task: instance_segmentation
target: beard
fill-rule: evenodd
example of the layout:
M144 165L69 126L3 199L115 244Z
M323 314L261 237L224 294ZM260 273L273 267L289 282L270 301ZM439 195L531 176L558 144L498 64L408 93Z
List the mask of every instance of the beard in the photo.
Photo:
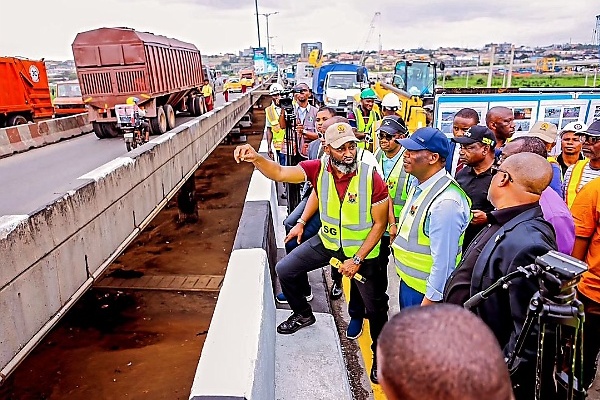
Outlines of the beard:
M337 169L343 174L347 174L355 172L357 169L358 164L356 159L349 163L345 162L342 160L337 160L333 157L331 157L331 162L333 166Z

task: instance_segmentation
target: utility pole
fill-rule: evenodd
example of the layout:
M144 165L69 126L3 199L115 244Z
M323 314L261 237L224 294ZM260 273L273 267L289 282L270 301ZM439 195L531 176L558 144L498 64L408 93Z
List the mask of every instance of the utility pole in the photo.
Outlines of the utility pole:
M261 13L259 14L265 16L266 20L266 25L267 43L267 47L266 54L267 56L270 52L270 45L269 26L269 16L274 15L280 13L277 11L269 13Z
M259 21L258 4L257 1L259 0L255 0L256 19L257 30L258 38L258 46L260 49L261 45L260 26Z
M495 45L493 44L491 45L490 54L490 60L489 67L487 84L487 88L491 88L492 84L493 71L493 67L495 55Z
M511 51L509 65L508 75L506 87L509 88L511 87L512 75L513 71L514 57L514 44L512 44L511 47Z

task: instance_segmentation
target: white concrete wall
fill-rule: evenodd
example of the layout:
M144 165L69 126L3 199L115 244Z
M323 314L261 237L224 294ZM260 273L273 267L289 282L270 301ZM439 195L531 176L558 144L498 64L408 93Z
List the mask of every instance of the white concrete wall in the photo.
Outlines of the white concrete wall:
M77 189L30 215L14 220L0 220L0 253L2 257L0 272L0 373L0 385L3 378L43 335L44 330L51 327L92 282L91 276L98 276L121 251L120 246L128 244L164 205L168 196L172 196L184 182L187 175L193 173L238 121L252 107L252 94L248 93L238 99L187 123L139 148L79 178L81 184Z

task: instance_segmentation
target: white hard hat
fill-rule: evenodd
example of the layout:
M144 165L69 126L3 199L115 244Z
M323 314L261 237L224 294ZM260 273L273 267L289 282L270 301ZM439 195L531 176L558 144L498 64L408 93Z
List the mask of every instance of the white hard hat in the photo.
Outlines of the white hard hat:
M278 94L285 90L284 89L281 85L277 83L273 83L270 87L269 92L270 95Z
M562 130L561 128L560 134L561 134L565 132L574 132L583 131L587 129L587 127L584 123L578 122L571 122L566 125Z
M399 99L397 95L393 93L387 93L383 98L381 104L382 107L393 108L400 108L400 103Z

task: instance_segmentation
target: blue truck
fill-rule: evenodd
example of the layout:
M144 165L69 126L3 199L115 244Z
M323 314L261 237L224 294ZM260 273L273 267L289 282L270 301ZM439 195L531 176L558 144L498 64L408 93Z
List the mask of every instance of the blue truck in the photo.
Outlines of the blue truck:
M325 105L336 109L337 113L346 113L347 99L360 93L362 88L368 87L368 73L366 67L354 64L336 63L321 66L313 70L313 79L312 90L315 103L320 106ZM362 70L364 78L362 82L358 82L357 75L358 70Z

